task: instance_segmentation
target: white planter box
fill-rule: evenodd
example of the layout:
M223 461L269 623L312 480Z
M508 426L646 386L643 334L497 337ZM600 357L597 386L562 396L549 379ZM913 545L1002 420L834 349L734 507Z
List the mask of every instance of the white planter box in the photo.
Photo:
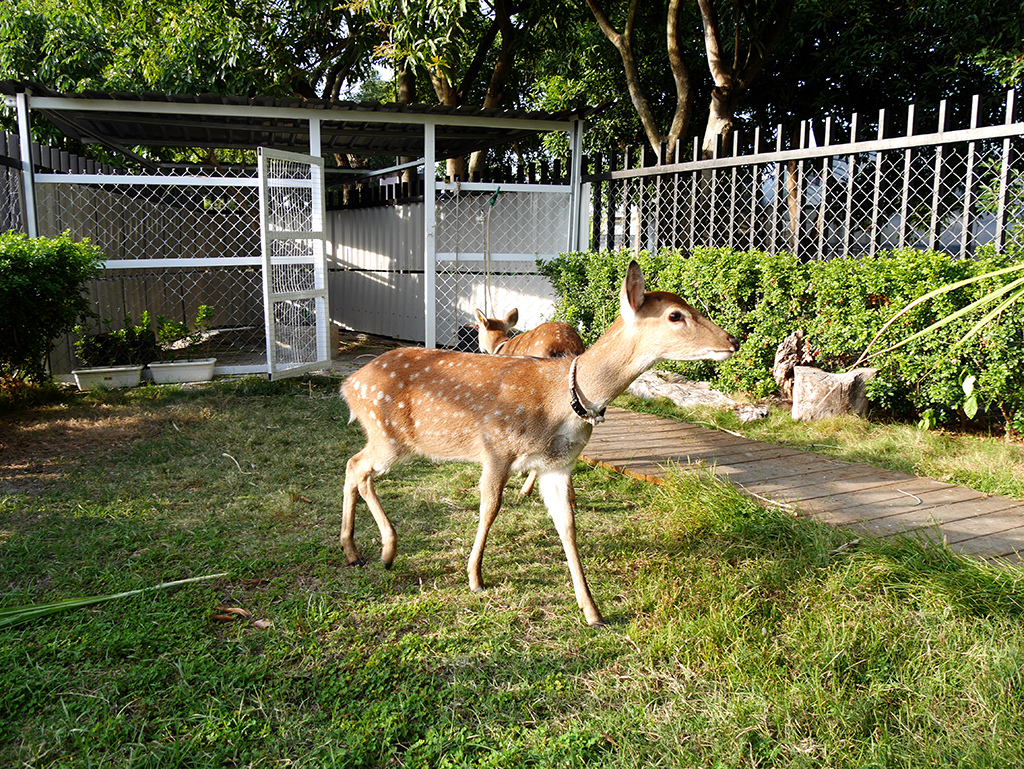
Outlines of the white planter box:
M116 388L139 386L143 365L131 366L99 367L73 370L77 386L82 390L88 390L100 388Z
M216 358L208 358L188 361L177 361L153 362L148 365L155 383L160 384L211 381L213 375Z

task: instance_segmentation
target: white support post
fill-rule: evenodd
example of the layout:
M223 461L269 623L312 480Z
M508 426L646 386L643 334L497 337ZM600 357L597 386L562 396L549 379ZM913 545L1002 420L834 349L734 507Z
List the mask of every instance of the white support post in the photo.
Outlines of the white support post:
M905 247L908 228L908 215L910 191L910 180L912 169L912 148L907 148L904 152L904 173L901 194L899 237L898 245L900 249ZM915 105L911 104L908 108L907 129L907 134L908 139L912 137L914 132L914 123Z
M309 155L316 158L321 158L321 139L320 124L321 122L319 117L314 117L309 119L309 134L310 140Z
M850 153L848 161L848 173L844 228L843 257L847 257L850 252L854 187L857 157L855 153ZM851 117L850 132L850 145L855 144L857 139L858 113L853 113Z
M30 120L27 94L23 92L16 94L16 107L19 129L20 148L23 188L24 218L26 233L30 238L38 237L38 230L35 189L34 170L32 162Z
M997 207L995 247L998 253L1004 250L1006 235L1005 231L1006 211L1009 194L1009 171L1011 159L1011 139L1008 137L1003 139L1002 157ZM1005 124L1009 126L1012 122L1014 111L1015 92L1012 88L1007 94L1006 99Z
M879 243L879 237L878 232L880 199L882 176L882 152L878 150L875 154L875 165L874 186L872 202L871 227L869 245L869 255L874 257L877 251ZM884 139L885 129L886 110L882 108L879 112L877 135L878 140Z
M828 194L832 173L833 157L827 156L822 159L820 190L820 206L816 226L818 233L818 259L822 260L826 258L825 250L827 231L826 218L828 210ZM831 142L831 117L826 117L824 125L824 146L828 147Z
M936 249L939 227L939 210L942 174L943 168L943 154L944 144L936 144L933 183L933 190L929 231L928 249L932 250ZM940 101L938 119L938 134L941 136L945 129L946 111L947 101L944 99Z
M976 150L976 142L971 140L968 144L967 164L964 187L964 202L961 228L960 251L958 255L962 258L966 258L973 239L973 223L972 210L974 203L973 191ZM978 126L980 96L974 95L972 102L971 120L970 128L975 130Z
M583 124L581 120L574 120L572 126L569 137L571 146L569 229L567 243L567 251L574 252L580 250L580 229L579 225L582 216L583 204L581 183L582 177L582 146Z
M424 335L426 348L436 348L436 343L436 214L435 210L436 200L435 194L436 190L435 125L429 122L424 124L424 302L425 318Z

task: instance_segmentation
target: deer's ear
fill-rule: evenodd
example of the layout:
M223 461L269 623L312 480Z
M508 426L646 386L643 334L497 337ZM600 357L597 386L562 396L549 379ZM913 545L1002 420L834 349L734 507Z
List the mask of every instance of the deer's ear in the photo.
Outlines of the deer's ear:
M487 318L486 317L479 308L475 308L475 316L478 322L482 326L486 326L486 322Z
M645 283L643 275L636 261L631 261L627 269L620 293L620 313L627 324L631 324L644 301Z
M518 320L519 317L517 308L512 308L506 315L504 319L504 323L507 330L513 327Z

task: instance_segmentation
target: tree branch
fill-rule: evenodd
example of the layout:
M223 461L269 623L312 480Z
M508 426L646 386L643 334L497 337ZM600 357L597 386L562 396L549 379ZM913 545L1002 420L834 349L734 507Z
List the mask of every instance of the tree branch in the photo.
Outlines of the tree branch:
M487 55L495 41L499 26L498 20L493 20L479 42L473 59L464 75L458 91L459 104L466 103L469 91L479 75Z
M722 50L720 41L717 14L711 0L698 0L703 24L706 55L712 77L716 86L723 87L728 85L728 81L732 73L726 66L722 58Z
M669 147L673 149L680 138L686 134L692 113L693 96L691 88L690 74L685 62L679 39L680 34L679 19L681 0L670 0L666 27L667 39L667 49L670 67L675 84L677 101L672 123L669 129L667 140Z
M634 56L632 36L639 0L631 0L624 33L619 33L611 24L596 0L586 0L602 31L619 52L623 62L628 88L632 102L643 127L649 143L657 154L664 137L659 128L641 84L638 67Z

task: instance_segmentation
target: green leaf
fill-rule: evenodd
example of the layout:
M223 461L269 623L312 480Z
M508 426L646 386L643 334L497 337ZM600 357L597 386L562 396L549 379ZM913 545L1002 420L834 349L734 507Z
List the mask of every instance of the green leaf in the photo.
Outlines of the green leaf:
M151 591L198 581L207 580L227 576L227 572L190 578L163 583L155 586L133 590L115 594L67 599L47 604L17 606L0 609L0 628L8 627L38 619L60 612L84 607L107 601Z
M969 419L973 419L976 415L979 407L978 402L978 397L976 393L972 393L965 401L963 406L964 412Z

